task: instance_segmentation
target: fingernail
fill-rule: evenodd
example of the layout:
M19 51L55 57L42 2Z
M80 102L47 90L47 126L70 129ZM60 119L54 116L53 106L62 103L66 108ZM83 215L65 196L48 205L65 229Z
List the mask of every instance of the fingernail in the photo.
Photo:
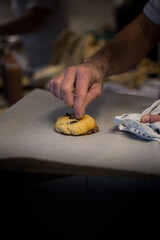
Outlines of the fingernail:
M144 123L149 123L150 117L150 115L148 114L146 114L141 117L141 122Z
M75 113L75 118L77 119L81 119L81 116L79 114Z
M80 120L81 119L84 117L78 113L75 113L75 118Z

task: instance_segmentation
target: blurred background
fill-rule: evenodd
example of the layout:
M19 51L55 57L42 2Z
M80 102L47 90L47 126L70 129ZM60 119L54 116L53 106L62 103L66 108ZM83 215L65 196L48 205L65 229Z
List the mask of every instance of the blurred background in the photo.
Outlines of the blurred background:
M33 1L23 1L1 0L0 3L0 113L2 113L12 105L35 88L41 88L49 91L49 81L64 71L68 66L82 63L85 58L90 56L100 49L104 44L112 39L116 33L137 16L142 10L147 1L145 0L70 0L56 1L36 1L37 5L32 4ZM136 94L151 97L157 99L160 97L160 86L159 75L160 71L159 54L159 43L135 68L126 73L114 76L104 79L104 90L125 94Z

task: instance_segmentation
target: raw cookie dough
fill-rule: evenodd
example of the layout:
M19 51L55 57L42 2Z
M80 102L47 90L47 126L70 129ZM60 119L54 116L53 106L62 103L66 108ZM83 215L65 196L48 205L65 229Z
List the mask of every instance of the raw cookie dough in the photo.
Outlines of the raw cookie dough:
M66 115L58 118L55 124L54 129L58 132L60 132L64 134L71 135L81 135L94 133L99 131L99 129L96 123L95 119L90 116L86 114L84 115L83 119L79 120L75 118L74 113L70 114L66 113Z

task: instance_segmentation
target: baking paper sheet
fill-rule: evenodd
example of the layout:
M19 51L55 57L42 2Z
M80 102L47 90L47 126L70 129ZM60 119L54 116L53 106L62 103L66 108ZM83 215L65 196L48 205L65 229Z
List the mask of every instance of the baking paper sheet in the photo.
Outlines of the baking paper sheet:
M71 113L72 109L64 106L63 102L52 96L50 92L40 89L36 89L30 93L0 116L0 169L33 172L71 174L112 175L125 174L160 175L160 148L159 143L141 139L129 133L119 131L114 122L114 117L127 112L131 113L136 112L140 112L148 106L151 105L154 100L150 98L111 93L104 91L103 95L89 106L87 110L88 114L95 118L100 130L99 132L91 135L81 136L67 136L54 131L54 124L58 117L65 114L67 112Z

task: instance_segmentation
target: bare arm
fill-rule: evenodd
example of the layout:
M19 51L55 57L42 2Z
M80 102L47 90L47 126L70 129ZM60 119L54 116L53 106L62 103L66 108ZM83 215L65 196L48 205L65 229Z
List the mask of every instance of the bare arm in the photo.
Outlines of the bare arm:
M135 20L128 25L120 32L113 39L110 43L103 47L100 51L90 58L85 60L85 62L89 62L97 65L101 70L103 76L108 76L118 74L128 70L135 66L143 57L147 55L150 51L160 39L160 26L155 24L148 19L142 12Z
M9 21L0 25L0 36L6 35L23 34L33 31L40 26L47 14L49 10L43 8L37 7L33 7L35 8L28 9L22 16L15 19Z
M50 85L51 93L58 98L63 100L66 105L74 108L76 118L82 118L87 106L95 99L101 95L103 88L103 77L118 74L130 69L142 59L153 47L157 43L160 38L160 27L152 22L142 13L136 18L136 19L127 26L99 51L95 55L85 60L83 64L76 66L69 67L64 74L55 79L51 80ZM72 94L75 85L75 95Z

